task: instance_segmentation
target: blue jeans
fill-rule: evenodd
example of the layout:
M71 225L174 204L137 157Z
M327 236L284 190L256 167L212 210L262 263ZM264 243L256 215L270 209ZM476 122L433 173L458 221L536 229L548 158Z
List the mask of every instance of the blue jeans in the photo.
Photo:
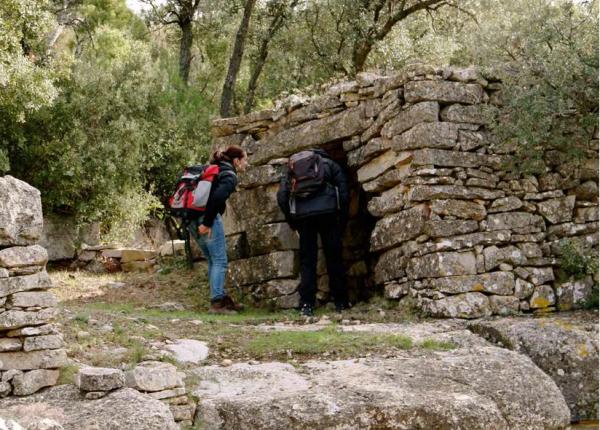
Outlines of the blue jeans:
M210 239L207 235L198 235L198 227L202 222L202 217L196 221L192 221L188 226L188 230L199 246L208 262L208 275L210 290L211 301L216 301L221 299L226 295L226 291L224 287L227 268L228 264L226 243L223 224L221 215L217 215L213 223Z

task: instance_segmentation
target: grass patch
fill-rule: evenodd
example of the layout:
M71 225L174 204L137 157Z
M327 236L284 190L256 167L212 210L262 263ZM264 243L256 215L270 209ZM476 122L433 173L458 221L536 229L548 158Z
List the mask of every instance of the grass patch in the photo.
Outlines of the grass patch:
M140 342L134 341L128 351L127 356L127 362L132 366L139 363L143 360L144 356L148 354L147 348Z
M67 365L59 369L59 376L58 380L57 385L71 384L75 384L75 375L79 372L79 367L75 365Z
M83 325L84 325L88 324L90 316L86 313L79 313L74 317L74 321Z
M200 320L206 322L243 323L249 324L273 321L290 320L302 320L297 311L280 311L274 312L263 309L250 309L234 315L214 315L204 312L187 310L181 311L165 311L158 309L146 309L135 306L130 303L116 303L94 302L83 305L85 310L92 311L110 313L120 313L124 315L136 317L143 321L180 319L187 320Z
M314 355L329 352L334 352L344 355L361 354L369 350L384 348L410 349L414 344L409 337L401 335L374 335L370 333L354 333L340 332L334 327L316 331L285 331L261 334L252 339L246 346L246 350L252 354L259 355L271 354L276 355L287 355L289 350L291 354L308 355Z
M425 339L419 346L419 347L430 350L434 350L445 351L454 349L457 347L454 343L446 341L440 341L432 339Z

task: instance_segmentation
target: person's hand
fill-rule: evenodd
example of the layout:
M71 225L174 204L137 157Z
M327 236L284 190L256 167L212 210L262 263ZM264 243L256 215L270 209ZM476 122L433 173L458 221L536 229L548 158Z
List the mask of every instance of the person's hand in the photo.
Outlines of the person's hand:
M211 228L204 225L200 225L198 228L198 233L199 235L203 235L207 234L209 239L211 238L212 230Z

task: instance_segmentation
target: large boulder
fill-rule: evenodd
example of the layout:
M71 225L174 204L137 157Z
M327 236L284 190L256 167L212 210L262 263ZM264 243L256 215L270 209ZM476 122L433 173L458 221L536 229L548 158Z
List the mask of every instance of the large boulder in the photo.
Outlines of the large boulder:
M39 191L30 185L11 176L0 177L0 247L19 245L31 245L37 242L41 236L43 223L42 213L41 196Z
M20 398L11 397L0 400L0 409L2 416L12 417L24 426L28 427L33 426L45 419L52 419L62 426L63 430L121 430L125 429L146 430L178 430L168 406L161 402L130 388L126 388L115 391L100 399L91 401L83 400L75 386L71 385L62 385L31 396Z
M512 318L486 322L473 322L470 328L475 332L484 336L489 340L510 349L529 356L533 362L554 380L564 395L571 412L571 420L576 421L584 419L591 420L598 420L598 380L599 376L598 333L597 316L582 314L582 316L556 316L537 319L525 318L518 319Z
M325 362L309 362L296 367L284 363L236 364L230 367L210 366L197 368L194 372L201 382L194 393L199 399L196 419L207 430L246 428L257 430L297 430L309 428L327 430L340 429L351 430L400 429L404 428L441 429L459 428L466 429L563 429L569 424L569 412L561 393L553 381L525 357L511 351L491 346L479 346L471 350L465 349L433 353L400 353L398 357L387 359L376 358Z

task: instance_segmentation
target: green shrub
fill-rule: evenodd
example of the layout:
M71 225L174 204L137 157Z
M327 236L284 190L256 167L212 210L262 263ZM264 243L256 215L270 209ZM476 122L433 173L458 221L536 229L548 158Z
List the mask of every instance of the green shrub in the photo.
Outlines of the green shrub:
M591 275L595 275L598 271L598 255L593 249L584 247L569 239L561 241L560 246L559 271L559 275L562 280L571 279L579 280Z

